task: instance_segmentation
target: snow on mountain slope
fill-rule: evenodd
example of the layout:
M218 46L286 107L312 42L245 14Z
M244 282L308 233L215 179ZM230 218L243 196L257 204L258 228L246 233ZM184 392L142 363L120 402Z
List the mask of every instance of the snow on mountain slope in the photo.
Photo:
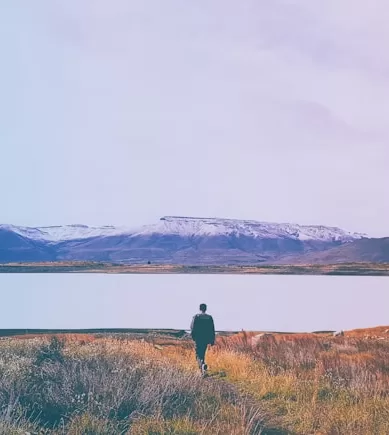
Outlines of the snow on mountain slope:
M57 242L90 238L95 237L103 237L130 234L133 232L127 228L109 226L97 227L89 227L85 225L70 225L60 226L38 227L35 228L31 227L24 227L9 225L0 225L0 229L2 228L6 229L33 240L38 240L52 242Z
M182 217L167 216L162 218L157 224L143 227L136 235L142 235L154 233L165 234L176 234L184 236L211 236L230 235L265 238L289 238L297 240L338 241L350 241L366 237L366 235L357 233L351 233L335 227L315 226L304 226L295 224L262 222L250 220L242 220L210 218Z
M328 242L335 241L346 242L367 237L365 234L351 233L335 227L315 226L308 226L284 223L271 223L246 220L165 216L158 223L137 228L107 226L99 227L90 227L83 225L73 225L42 227L33 228L8 225L0 225L0 229L7 229L30 239L46 241L54 243L56 242L97 237L120 236L145 236L154 234L167 235L177 235L185 237L200 236L226 236L230 235L272 239L279 238L286 238L304 241L319 241Z

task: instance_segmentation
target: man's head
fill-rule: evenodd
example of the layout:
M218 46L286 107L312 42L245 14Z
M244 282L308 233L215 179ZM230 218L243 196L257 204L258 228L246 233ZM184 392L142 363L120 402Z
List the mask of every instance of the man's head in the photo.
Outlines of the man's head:
M207 309L207 305L203 303L201 304L200 305L200 311L203 313L205 313Z

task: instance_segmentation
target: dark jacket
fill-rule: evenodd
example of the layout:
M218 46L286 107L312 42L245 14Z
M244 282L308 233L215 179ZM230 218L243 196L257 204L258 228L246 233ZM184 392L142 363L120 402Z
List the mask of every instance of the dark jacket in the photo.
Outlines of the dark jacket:
M215 340L215 333L214 322L212 316L208 314L204 313L199 313L194 316L191 323L191 336L193 340L197 342L201 342L205 344L214 344Z

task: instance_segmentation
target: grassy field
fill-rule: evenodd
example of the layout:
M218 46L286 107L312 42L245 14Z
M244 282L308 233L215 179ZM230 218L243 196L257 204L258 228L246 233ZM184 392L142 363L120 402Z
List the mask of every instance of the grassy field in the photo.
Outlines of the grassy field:
M251 265L209 266L163 265L124 265L108 263L90 262L47 262L43 263L14 263L0 264L0 273L93 273L134 274L263 274L300 275L345 275L368 276L389 276L389 263L352 263L325 265Z
M0 341L0 434L135 434L240 434L277 434L356 435L389 434L389 335L385 326L373 329L348 331L343 337L333 337L329 334L278 334L262 337L256 345L251 344L254 332L220 336L208 353L209 377L201 378L195 362L192 342L185 336L179 338L165 334L141 334L137 336L122 333L34 335L3 337Z

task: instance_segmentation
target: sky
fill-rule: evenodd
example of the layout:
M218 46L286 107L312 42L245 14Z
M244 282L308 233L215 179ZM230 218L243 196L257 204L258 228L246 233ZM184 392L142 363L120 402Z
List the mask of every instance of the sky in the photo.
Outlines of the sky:
M50 274L0 274L0 289L7 289L6 299L0 306L0 329L22 328L27 329L138 328L166 328L189 329L192 318L198 311L199 303L208 303L208 311L214 318L216 330L236 331L245 330L300 332L309 332L321 330L341 330L388 325L388 315L389 295L386 278L376 277L292 276L192 275Z
M31 226L72 224L133 226L154 223L163 215L219 217L335 226L376 236L388 236L389 134L389 53L387 49L389 9L387 0L330 0L212 1L76 0L14 0L0 4L0 97L1 194L0 223Z

